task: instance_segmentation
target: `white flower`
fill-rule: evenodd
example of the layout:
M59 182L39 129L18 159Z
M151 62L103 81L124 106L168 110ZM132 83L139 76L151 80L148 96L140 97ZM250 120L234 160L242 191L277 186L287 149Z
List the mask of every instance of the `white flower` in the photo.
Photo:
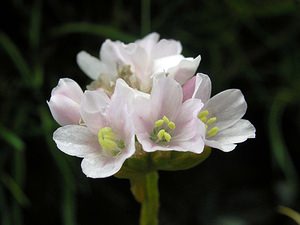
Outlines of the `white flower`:
M59 149L67 154L83 158L81 166L83 171L88 177L97 178L101 178L111 176L120 170L125 160L133 155L135 151L134 129L125 99L130 97L131 93L124 81L118 79L116 86L115 91L111 99L102 91L86 91L82 100L81 107L81 116L85 125L68 125L57 129L54 133L53 138Z
M192 98L202 99L204 106L198 114L199 119L206 125L206 136L205 145L216 148L226 152L233 150L236 146L236 143L243 142L249 138L255 138L255 127L247 120L241 119L246 112L247 104L241 91L237 89L228 89L210 98L211 92L211 82L208 76L204 74L198 74L183 86L184 94L184 100Z
M92 79L96 81L94 83L96 88L104 88L112 92L116 79L119 77L123 79L133 88L146 92L150 92L152 83L152 75L157 73L164 72L176 80L181 84L185 83L188 79L192 77L196 70L200 62L200 56L194 59L192 58L185 58L181 55L182 47L179 41L162 39L158 42L159 36L157 33L151 33L142 39L138 40L133 43L125 44L119 41L106 40L101 47L100 54L100 59L94 57L83 51L77 54L77 62L80 68Z
M80 105L83 94L83 92L79 85L73 80L68 78L64 78L59 80L58 85L52 90L50 99L47 103L50 109L52 115L55 120L62 126L70 124L79 124L80 120Z
M205 134L205 129L204 125L197 117L198 113L201 109L203 105L199 99L191 99L182 103L183 95L181 85L171 78L160 78L154 80L154 82L150 97L146 98L140 95L134 100L133 109L133 117L137 138L143 147L143 150L147 152L152 152L158 150L167 151L174 150L183 152L188 151L198 153L202 153L204 146L203 137Z

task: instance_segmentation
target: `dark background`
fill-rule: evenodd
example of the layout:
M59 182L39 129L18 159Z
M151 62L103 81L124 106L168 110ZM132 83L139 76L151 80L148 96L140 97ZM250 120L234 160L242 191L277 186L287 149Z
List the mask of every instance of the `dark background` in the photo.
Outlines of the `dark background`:
M248 110L245 118L250 120L257 128L257 137L239 145L232 153L225 153L217 150L202 164L185 172L160 172L160 190L161 198L160 225L283 225L296 224L293 220L278 213L278 206L286 206L300 212L299 190L300 154L299 146L300 128L300 2L291 0L232 0L186 1L182 0L106 1L75 1L41 0L31 1L13 0L1 2L0 11L0 119L0 224L7 225L62 225L138 224L139 206L130 193L128 181L115 178L99 179L87 179L80 169L80 159L66 155L57 149L52 139L52 133L58 126L52 118L46 103L59 78L66 77L74 79L84 88L90 81L76 65L76 54L83 49L97 56L102 42L107 38L129 42L152 31L160 33L162 38L172 38L182 41L184 55L196 57L200 53L202 60L198 71L209 74L213 83L213 94L229 88L242 89L248 104Z

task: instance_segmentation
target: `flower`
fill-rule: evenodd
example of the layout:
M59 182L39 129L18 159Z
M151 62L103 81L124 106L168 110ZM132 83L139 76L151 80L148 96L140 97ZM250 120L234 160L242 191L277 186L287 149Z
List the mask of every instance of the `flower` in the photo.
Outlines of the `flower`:
M146 92L150 92L152 83L152 75L157 73L164 72L176 80L181 84L185 83L187 80L193 76L200 62L201 58L199 55L197 58L185 58L181 55L182 47L179 41L162 39L158 42L159 36L157 33L151 33L142 39L138 40L133 43L125 44L119 41L106 40L101 47L100 54L100 60L97 58L90 55L84 51L79 52L77 56L77 62L79 66L91 79L95 80L89 87L93 89L101 88L105 89L110 93L112 93L117 78L122 78L133 88Z
M53 138L60 150L70 155L83 158L81 165L83 171L88 177L97 178L101 178L111 176L120 170L125 160L133 155L135 151L134 129L125 99L130 97L131 93L125 82L121 80L117 80L115 91L110 99L102 90L90 91L85 91L81 105L81 116L85 125L68 125L57 129L53 134Z
M187 101L194 98L203 100L204 105L197 117L205 124L206 128L205 145L216 148L226 152L233 150L236 146L236 143L243 142L249 138L255 138L255 127L247 120L241 119L246 112L247 104L241 91L237 89L228 89L210 98L211 92L211 81L207 75L199 73L191 79L183 86L184 94L184 100Z
M83 94L83 92L79 85L74 81L68 78L64 78L59 80L58 85L52 90L50 99L47 103L50 109L52 115L57 122L62 126L70 124L79 124L81 116L80 115L80 104Z
M188 151L196 153L202 153L204 146L203 137L205 133L205 126L197 117L198 113L201 109L203 105L200 99L190 99L182 103L183 95L181 85L173 79L166 77L154 79L153 87L149 98L141 96L137 96L134 101L133 108L133 120L135 125L137 138L146 152L151 152L159 150L165 151L174 150L183 152Z

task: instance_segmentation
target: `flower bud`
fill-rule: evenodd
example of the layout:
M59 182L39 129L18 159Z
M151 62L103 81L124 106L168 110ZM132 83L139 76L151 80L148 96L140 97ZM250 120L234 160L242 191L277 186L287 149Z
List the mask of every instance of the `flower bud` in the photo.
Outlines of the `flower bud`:
M81 118L80 113L80 107L81 99L83 95L83 92L79 85L71 79L65 78L64 79L60 79L58 85L52 90L50 99L47 103L50 109L52 115L55 120L62 126L72 124L78 124Z

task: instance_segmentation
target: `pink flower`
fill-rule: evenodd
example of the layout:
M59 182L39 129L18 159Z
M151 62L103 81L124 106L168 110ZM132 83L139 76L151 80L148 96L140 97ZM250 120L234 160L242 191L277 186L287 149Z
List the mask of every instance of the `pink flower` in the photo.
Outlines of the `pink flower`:
M67 154L83 158L81 165L83 171L88 177L97 178L101 178L111 176L120 170L125 160L133 155L135 151L134 129L129 111L125 99L130 98L131 92L123 80L117 80L115 91L111 99L102 91L86 91L83 97L81 107L81 115L85 125L68 125L57 129L54 133L53 138L59 149Z
M58 123L62 126L70 124L79 124L81 116L80 115L80 104L83 94L83 92L79 85L71 79L65 78L64 79L60 79L58 85L52 90L50 99L47 103L54 118Z
M205 132L205 128L202 122L197 117L198 113L201 109L203 105L199 99L191 99L182 103L183 96L182 89L179 83L172 79L163 77L163 78L155 79L151 93L150 98L144 97L140 95L136 97L133 104L134 122L136 130L136 134L138 141L142 144L144 151L149 152L160 150L165 151L174 150L183 152L188 151L199 153L203 152L204 144L203 139Z
M183 87L184 93L184 100L188 101L195 98L200 99L204 104L203 108L199 111L198 118L206 125L205 145L216 148L226 152L233 150L236 146L236 143L243 142L249 138L255 138L255 127L247 120L241 119L247 111L247 104L241 91L237 89L229 89L219 93L211 98L211 81L207 75L200 73L188 81L186 83Z

